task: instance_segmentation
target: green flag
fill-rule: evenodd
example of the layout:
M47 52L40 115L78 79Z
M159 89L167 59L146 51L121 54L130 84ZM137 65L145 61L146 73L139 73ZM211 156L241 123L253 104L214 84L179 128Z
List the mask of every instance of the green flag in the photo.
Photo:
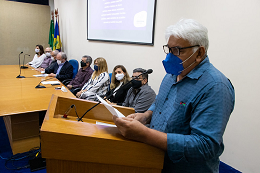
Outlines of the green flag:
M49 35L49 39L48 44L49 44L51 48L53 48L54 34L54 22L55 21L51 20L50 27Z

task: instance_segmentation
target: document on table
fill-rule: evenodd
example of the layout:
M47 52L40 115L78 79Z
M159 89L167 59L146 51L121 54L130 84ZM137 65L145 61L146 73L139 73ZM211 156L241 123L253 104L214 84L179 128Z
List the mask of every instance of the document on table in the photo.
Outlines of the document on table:
M44 81L40 83L44 84L42 85L49 84L60 84L60 82L58 81Z
M40 74L38 75L34 75L32 76L39 77L47 77L49 75L47 74Z
M96 95L99 100L111 113L111 114L116 116L120 118L121 117L126 117L124 115L115 108L113 107L105 101L105 100L100 97L101 96Z
M96 124L101 125L113 127L118 127L116 125L105 123L97 121L96 120Z

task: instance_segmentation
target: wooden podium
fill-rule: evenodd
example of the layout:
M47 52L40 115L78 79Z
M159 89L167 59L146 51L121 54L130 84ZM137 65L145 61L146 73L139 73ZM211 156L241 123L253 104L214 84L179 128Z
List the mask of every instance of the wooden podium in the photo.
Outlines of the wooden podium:
M164 155L164 151L146 144L126 139L120 133L117 127L113 127L96 124L96 121L110 124L114 124L112 118L112 114L101 104L96 107L87 113L83 119L83 122L79 122L75 119L77 118L74 108L70 111L68 118L62 118L63 115L69 107L73 104L75 105L79 116L83 116L83 113L97 103L80 99L60 97L53 95L50 102L41 130L41 139L42 157L46 159L47 169L47 173L84 173L82 172L101 173L159 173L163 167ZM132 108L123 107L121 106L113 106L126 116L134 112Z

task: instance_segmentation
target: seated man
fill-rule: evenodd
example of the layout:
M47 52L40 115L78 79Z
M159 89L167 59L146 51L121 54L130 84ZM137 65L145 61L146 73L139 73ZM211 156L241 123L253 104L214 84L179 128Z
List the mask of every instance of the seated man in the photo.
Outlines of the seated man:
M48 46L45 50L45 54L46 56L43 61L39 68L43 68L44 69L48 67L51 63L52 62L51 55L52 49L49 47Z
M55 51L51 51L51 61L49 65L45 68L42 67L37 69L37 71L43 71L44 73L45 69L50 68L56 63L56 57L59 52L58 50L53 50Z
M63 80L68 79L72 79L73 75L73 66L67 61L67 57L65 53L63 52L59 52L56 57L57 62L54 63L50 68L46 68L45 71L45 73L50 74L47 76L54 77L55 77L62 82Z
M154 91L148 84L148 74L141 74L147 71L141 68L137 68L133 70L133 73L132 78L134 79L132 82L132 86L128 91L126 98L123 104L123 106L132 107L135 109L135 112L140 113L142 113L148 110L148 109L151 105L155 99L156 95Z
M92 58L90 56L86 55L84 55L81 60L81 67L78 72L74 79L67 85L67 87L75 96L76 92L75 89L78 88L80 88L81 89L85 83L87 83L91 76L93 72L93 70L90 66L92 62Z

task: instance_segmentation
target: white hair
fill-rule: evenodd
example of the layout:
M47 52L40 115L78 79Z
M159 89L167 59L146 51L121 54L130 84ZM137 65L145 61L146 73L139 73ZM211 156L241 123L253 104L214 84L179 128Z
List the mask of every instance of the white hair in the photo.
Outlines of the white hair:
M204 47L206 51L207 52L209 45L208 36L208 32L207 28L196 21L192 19L182 19L174 25L169 26L166 30L165 35L166 40L168 43L170 36L173 36L177 38L181 38L188 41L191 45L191 46L195 45L199 45ZM199 48L195 47L194 46L193 51L195 51Z
M63 59L67 60L67 56L66 53L62 52L57 53L60 54L62 59Z
M58 50L54 50L53 53L55 57L59 52Z

